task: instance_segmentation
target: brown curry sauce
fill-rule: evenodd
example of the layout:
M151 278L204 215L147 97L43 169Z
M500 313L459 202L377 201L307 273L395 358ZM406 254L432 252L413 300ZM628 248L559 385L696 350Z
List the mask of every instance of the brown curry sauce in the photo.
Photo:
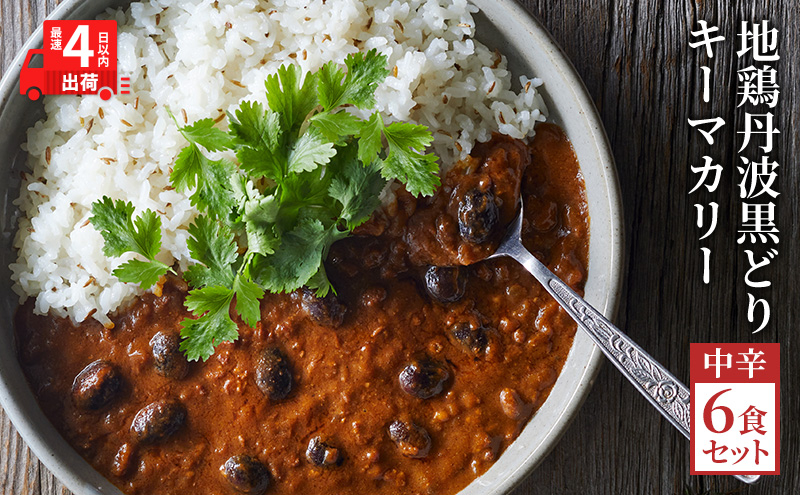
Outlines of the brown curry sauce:
M487 256L513 214L520 185L526 213L523 225L524 244L571 286L581 291L586 277L589 220L581 172L569 142L558 127L541 123L530 147L501 136L476 147L472 158L446 177L439 193L431 199L418 200L401 191L396 204L364 225L357 234L333 246L326 266L342 306L312 306L320 301L301 291L288 295L267 294L261 304L262 320L254 329L240 323L238 341L220 345L210 360L171 368L172 363L155 363L151 341L156 334L173 336L188 313L182 305L187 287L178 279L167 280L159 297L149 292L113 317L114 329L108 330L92 319L75 326L68 319L33 315L30 301L19 309L16 320L20 362L42 409L68 442L93 466L126 493L237 494L225 475L226 460L244 454L257 466L264 465L270 479L265 493L362 493L447 494L456 493L493 464L548 396L571 347L576 326L528 273L510 260L483 261L449 272L434 274L444 294L426 289L428 264L466 264ZM469 247L459 240L458 207L452 202L466 187L494 193L498 225L488 241ZM76 376L98 358L108 363L116 384L100 402L80 402L74 392ZM282 355L291 375L290 390L280 389L282 377L271 377L274 395L265 393L264 376L255 372L269 346ZM412 362L424 367L430 361L441 367L432 382L401 387L400 373ZM396 421L419 428L421 441L395 442L398 433L388 427ZM150 430L145 420L166 410L172 424ZM264 493L263 485L255 484L249 493ZM311 441L316 454L305 455Z

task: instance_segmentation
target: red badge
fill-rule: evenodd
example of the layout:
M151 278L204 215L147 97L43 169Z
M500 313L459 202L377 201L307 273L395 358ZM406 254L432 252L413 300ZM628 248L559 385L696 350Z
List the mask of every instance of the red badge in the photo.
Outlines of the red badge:
M43 49L33 49L28 52L20 74L20 94L25 94L32 100L37 100L43 95L69 94L78 95L98 94L105 101L117 92L117 21L110 20L94 21L59 20L57 21L44 21L43 27L44 33Z
M690 348L691 410L691 475L725 474L779 475L780 450L779 445L779 417L780 345L776 343L766 344L693 344Z

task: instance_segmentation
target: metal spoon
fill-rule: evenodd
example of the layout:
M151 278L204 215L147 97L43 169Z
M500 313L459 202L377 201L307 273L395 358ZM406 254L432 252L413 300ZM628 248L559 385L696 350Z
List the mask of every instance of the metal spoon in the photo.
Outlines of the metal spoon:
M489 259L507 256L517 261L540 282L547 291L576 322L578 326L589 335L607 357L667 420L681 432L685 437L690 438L690 393L689 389L588 303L554 274L522 245L521 234L523 211L520 202L519 213L509 227L507 233L496 252ZM739 480L749 484L755 483L761 477L757 475L733 475Z

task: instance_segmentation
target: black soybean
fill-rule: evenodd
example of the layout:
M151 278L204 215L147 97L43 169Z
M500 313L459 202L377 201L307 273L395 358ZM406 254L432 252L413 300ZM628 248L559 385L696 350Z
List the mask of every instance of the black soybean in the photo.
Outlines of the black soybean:
M313 290L305 287L301 289L302 293L301 303L303 308L312 320L324 326L336 328L343 323L347 307L341 303L337 296L331 292L324 297L318 297Z
M270 400L277 401L281 400L287 397L292 390L293 382L293 376L290 364L288 359L281 350L275 347L271 347L264 350L260 355L256 364L256 383L258 387Z
M155 368L158 373L164 377L176 380L180 380L185 377L188 372L189 363L185 357L180 351L180 339L179 334L162 331L156 334L150 341Z
M483 191L476 188L467 191L460 201L458 209L458 220L460 235L467 241L476 244L480 244L488 240L494 232L499 222L499 209L496 196L490 191Z
M467 322L461 322L453 325L450 329L450 333L457 342L476 356L481 355L485 351L489 341L488 335L488 331L484 326L473 327L473 325Z
M430 266L426 272L425 277L426 290L431 297L438 301L446 303L458 301L464 296L466 285L465 269L457 266Z
M397 420L391 423L388 428L389 437L393 441L404 456L417 459L426 457L430 451L432 442L429 434L425 429L413 423Z
M342 458L338 449L325 442L324 443L320 437L313 437L309 443L306 452L306 458L312 465L323 467L331 467L341 464Z
M401 372L399 376L400 385L403 391L415 397L422 399L427 399L436 396L442 392L450 375L446 365L428 358L413 359Z
M270 475L268 470L262 463L248 455L237 455L229 458L221 468L221 472L230 485L239 492L251 495L261 495L266 491L270 484Z
M76 377L73 382L72 389L73 401L78 408L89 410L99 410L111 403L120 393L123 381L116 368L108 362L101 360L96 360L85 367Z
M139 441L145 443L158 443L163 441L175 434L185 424L186 418L186 409L181 403L173 400L159 400L148 405L139 410L132 423L132 429Z

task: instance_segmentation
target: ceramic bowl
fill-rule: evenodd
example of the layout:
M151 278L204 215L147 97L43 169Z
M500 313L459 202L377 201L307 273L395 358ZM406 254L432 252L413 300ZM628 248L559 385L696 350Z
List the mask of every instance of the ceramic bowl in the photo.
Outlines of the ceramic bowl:
M507 56L512 74L536 75L544 81L543 91L549 111L549 120L560 125L571 140L585 179L590 218L590 260L585 294L587 301L608 316L613 317L620 293L622 266L622 213L618 183L612 157L603 127L592 101L574 68L544 28L521 6L513 0L472 0L482 11L476 18L478 39L491 48L497 48ZM462 491L460 495L496 495L508 493L536 467L558 441L590 390L602 358L601 354L587 336L579 332L562 371L548 399L513 443L491 468ZM20 67L28 50L42 46L41 26L26 43L0 82L0 156L7 157L0 165L0 176L7 178L0 186L3 198L1 215L3 244L0 248L0 277L5 280L0 297L0 340L13 343L12 318L19 299L11 291L9 264L16 258L11 246L15 225L15 211L10 202L18 195L20 171L25 169L25 155L20 146L25 138L25 130L44 115L41 102L32 102L18 92ZM0 403L23 438L35 454L70 490L80 495L119 494L119 490L98 473L71 448L46 418L36 402L17 361L16 345L0 345ZM52 13L51 18L70 19L92 19L108 8L130 3L122 0L66 0Z

